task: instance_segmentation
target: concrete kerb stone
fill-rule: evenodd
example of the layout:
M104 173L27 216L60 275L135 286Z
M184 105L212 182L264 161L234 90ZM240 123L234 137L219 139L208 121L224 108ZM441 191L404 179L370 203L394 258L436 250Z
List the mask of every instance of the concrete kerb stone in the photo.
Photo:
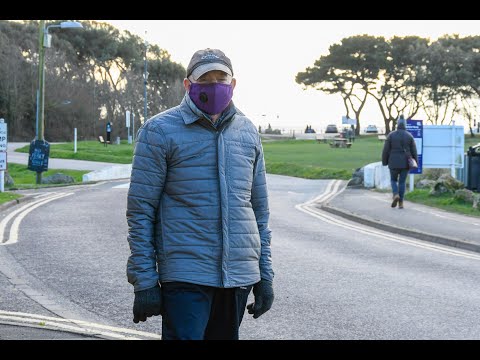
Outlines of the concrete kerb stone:
M0 212L1 212L11 207L21 203L26 203L34 199L34 195L32 195L26 194L28 195L24 195L20 198L18 198L2 204L0 206Z
M95 181L106 180L123 179L130 178L132 169L132 164L125 164L123 165L116 165L107 167L103 169L84 174L82 178L83 182Z
M377 228L381 230L422 240L449 246L480 253L480 245L469 243L459 239L448 238L433 234L401 228L375 220L366 218L340 209L326 204L320 204L316 206L325 211L358 223Z

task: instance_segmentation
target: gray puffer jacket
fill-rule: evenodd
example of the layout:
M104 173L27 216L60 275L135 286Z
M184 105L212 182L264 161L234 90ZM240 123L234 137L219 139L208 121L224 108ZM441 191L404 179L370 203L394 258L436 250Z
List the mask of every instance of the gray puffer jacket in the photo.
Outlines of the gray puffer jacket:
M231 104L222 115L217 129L211 124L186 96L180 105L159 114L148 120L138 131L134 153L127 207L128 239L131 252L127 265L127 276L135 291L143 290L155 286L158 281L181 281L217 287L235 287L253 284L262 279L273 280L271 256L268 199L263 150L259 134L254 124Z

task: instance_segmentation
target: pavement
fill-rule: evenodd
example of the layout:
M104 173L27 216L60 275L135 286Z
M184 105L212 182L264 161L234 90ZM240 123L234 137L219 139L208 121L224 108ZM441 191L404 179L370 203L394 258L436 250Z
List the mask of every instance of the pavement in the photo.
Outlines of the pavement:
M315 206L330 213L370 226L397 234L475 252L480 252L480 217L462 215L415 203L404 200L404 209L391 208L392 196L391 192L382 192L372 189L368 189L361 187L348 187L326 203L320 203Z
M361 187L344 187L326 202L315 203L316 207L328 212L359 223L397 234L474 252L480 252L480 217L461 215L415 203L404 201L404 209L391 208L392 196L390 192L382 192ZM59 330L55 330L38 327L15 326L4 321L0 318L0 339L60 339L64 340L77 339L100 339L95 335L88 335ZM69 166L78 166L76 160L51 159L52 168L54 160L58 160L60 168L69 168ZM83 161L81 165L93 170L99 163ZM0 206L0 211L6 207L16 204ZM105 162L103 166L113 165ZM16 162L11 158L9 154L9 161Z

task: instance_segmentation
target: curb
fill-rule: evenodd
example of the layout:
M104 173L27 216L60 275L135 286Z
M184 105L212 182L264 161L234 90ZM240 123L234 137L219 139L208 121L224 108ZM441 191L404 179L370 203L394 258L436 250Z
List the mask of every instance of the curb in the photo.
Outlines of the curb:
M402 228L353 214L353 213L344 211L329 205L318 205L320 209L333 214L353 221L359 223L389 232L398 234L430 242L438 243L444 245L480 253L480 245L466 242L463 240L443 237L438 235L417 231Z
M33 199L34 195L30 195L26 194L28 195L24 195L20 198L15 199L8 202L4 203L0 205L0 212L1 212L11 207L21 203L25 203L28 202Z

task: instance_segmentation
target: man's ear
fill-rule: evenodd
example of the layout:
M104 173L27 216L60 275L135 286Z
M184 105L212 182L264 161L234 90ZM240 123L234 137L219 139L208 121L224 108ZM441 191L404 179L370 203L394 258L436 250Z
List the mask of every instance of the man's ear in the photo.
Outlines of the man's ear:
M233 77L231 83L232 87L232 91L235 87L236 85L236 79L234 78Z
M184 78L183 82L185 90L186 90L188 93L191 85L191 82L186 78Z

